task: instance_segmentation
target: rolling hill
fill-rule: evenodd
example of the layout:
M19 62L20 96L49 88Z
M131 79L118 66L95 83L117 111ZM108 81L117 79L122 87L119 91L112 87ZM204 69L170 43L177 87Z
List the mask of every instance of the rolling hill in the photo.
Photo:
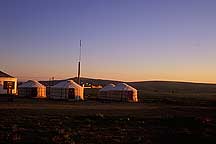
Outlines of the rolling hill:
M193 93L202 94L215 94L216 96L216 84L199 83L183 82L165 81L141 81L137 82L125 82L128 84L134 87L139 91L143 91L157 93L181 93L186 94L184 93L191 94L195 94ZM85 84L88 83L88 84L105 86L106 85L111 83L116 84L122 81L107 80L99 79L85 78L81 78L81 82ZM63 80L56 80L52 81L39 81L43 84L47 86L56 84ZM73 78L68 78L75 81L76 81L77 78L75 77Z

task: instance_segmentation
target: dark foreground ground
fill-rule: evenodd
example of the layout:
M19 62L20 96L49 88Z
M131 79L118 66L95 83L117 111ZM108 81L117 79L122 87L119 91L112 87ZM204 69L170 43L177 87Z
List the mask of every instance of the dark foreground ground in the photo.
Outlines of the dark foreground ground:
M8 102L0 103L0 143L18 143L22 144L27 143L60 143L64 144L83 143L137 143L156 144L160 143L167 144L174 144L193 143L197 144L216 143L216 107L212 106L180 106L161 104L145 104L115 103L83 102L79 103L67 102L28 101L22 102Z

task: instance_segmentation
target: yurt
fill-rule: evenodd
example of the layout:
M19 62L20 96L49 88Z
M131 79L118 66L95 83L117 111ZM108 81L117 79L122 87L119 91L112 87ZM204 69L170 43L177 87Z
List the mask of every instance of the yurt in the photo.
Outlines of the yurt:
M18 92L19 96L24 97L29 97L42 98L46 98L46 87L38 82L39 81L32 80L30 80L18 86Z
M137 91L136 89L130 86L125 83L120 83L116 85L113 89L111 93L112 96L110 97L114 100L124 101L131 102L138 102Z
M10 74L8 74L4 72L0 71L0 94L17 94L17 78L14 77L9 75Z
M98 99L105 100L111 100L111 94L112 90L114 90L115 85L114 84L110 84L106 86L99 90L98 97Z
M50 91L50 95L49 98L51 99L68 100L84 100L84 95L83 97L84 92L84 88L79 85L72 80L66 80L64 81L63 81L51 87Z

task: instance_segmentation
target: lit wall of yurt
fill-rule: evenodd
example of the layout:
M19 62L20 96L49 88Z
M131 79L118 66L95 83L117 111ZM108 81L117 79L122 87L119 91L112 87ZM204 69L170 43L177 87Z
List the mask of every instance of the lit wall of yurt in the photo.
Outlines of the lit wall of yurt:
M72 80L67 80L63 81L51 87L50 91L50 95L49 98L51 99L68 100L84 100L84 88L76 83Z
M46 87L37 81L33 80L30 80L18 86L18 93L20 97L27 97L42 98L46 98Z

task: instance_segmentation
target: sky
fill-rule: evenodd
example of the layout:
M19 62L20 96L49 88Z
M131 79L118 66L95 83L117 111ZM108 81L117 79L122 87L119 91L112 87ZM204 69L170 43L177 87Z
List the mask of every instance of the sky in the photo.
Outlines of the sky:
M216 17L215 0L0 0L0 69L16 77L20 80L36 79L37 80L47 80L53 76L57 79L62 79L76 76L79 53L79 40L82 39L82 57L81 61L82 67L81 73L82 77L86 77L130 81L155 80L188 81L193 82L205 82L216 83Z

